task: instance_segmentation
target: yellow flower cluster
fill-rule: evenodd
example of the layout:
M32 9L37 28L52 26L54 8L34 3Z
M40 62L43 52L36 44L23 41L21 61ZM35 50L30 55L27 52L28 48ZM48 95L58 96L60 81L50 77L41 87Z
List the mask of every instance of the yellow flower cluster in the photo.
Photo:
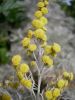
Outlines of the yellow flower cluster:
M33 28L29 30L28 29L27 37L24 37L24 38L21 43L22 43L22 46L26 49L28 54L34 54L35 51L37 52L38 50L36 50L37 48L41 47L41 50L44 52L41 52L41 59L40 61L42 61L42 64L45 66L50 67L52 66L54 62L52 58L56 56L60 51L61 53L61 47L58 43L54 43L50 45L47 44L47 38L46 33L47 29L45 25L48 23L48 19L45 16L46 13L47 15L48 11L47 6L49 2L47 1L49 0L42 0L44 1L40 0L42 1L38 2L37 6L38 8L38 10L34 13L35 19L33 19L32 24ZM61 94L65 87L67 87L69 83L69 81L72 81L74 77L73 74L74 73L68 73L66 70L64 73L63 71L63 76L59 78L57 78L56 83L55 81L53 85L52 86L54 87L51 87L45 91L45 98L48 100L57 100L57 99ZM27 87L25 88L31 89L33 85L33 84L32 80L28 79L28 77L26 76L29 71L30 71L29 67L26 63L22 63L21 65L21 57L20 55L16 55L12 57L12 63L16 68L16 70L17 76L22 86ZM38 64L36 62L39 60L37 59L36 58L38 57L34 57L35 59L37 61L34 61L34 60L30 62L30 66L37 66L38 68ZM36 45L39 43L40 46ZM40 53L39 51L39 54L40 54ZM35 53L37 54L38 54L38 53Z
M28 70L30 70L28 65L25 63L20 64L21 62L21 56L20 55L16 55L12 57L12 61L13 65L16 65L16 70L17 76L21 84L27 88L29 88L29 90L32 86L32 81L28 79L25 79L24 75L30 71Z
M57 97L59 97L61 92L60 93L60 89L56 88L52 89L54 90L47 90L45 93L45 98L48 100L56 100Z
M61 50L61 46L57 43L55 43L51 45L46 45L44 48L44 52L45 54L49 54L53 56L56 56L58 52L59 53Z
M21 80L21 84L27 88L30 89L32 88L32 81L24 78L24 79Z
M32 52L36 50L37 48L36 44L30 44L28 48L30 52L31 51Z
M74 76L73 75L72 71L71 73L70 73L66 71L64 71L63 74L62 78L58 80L56 81L58 82L55 82L52 89L46 90L45 94L45 98L48 100L57 100L57 99L61 94L65 88L66 87L68 87L69 81L72 81Z
M64 71L63 76L64 78L70 80L71 82L74 78L74 76L72 72L70 72Z
M24 47L28 47L28 46L30 43L30 38L25 37L22 41L23 48Z
M38 39L40 39L44 41L47 41L47 36L45 35L45 31L41 29L36 29L38 30L35 30L34 36Z
M20 55L16 55L12 57L12 63L14 66L18 66L20 64L21 60L21 56Z
M42 60L44 64L49 66L53 65L53 61L49 56L45 55L43 55L42 58Z

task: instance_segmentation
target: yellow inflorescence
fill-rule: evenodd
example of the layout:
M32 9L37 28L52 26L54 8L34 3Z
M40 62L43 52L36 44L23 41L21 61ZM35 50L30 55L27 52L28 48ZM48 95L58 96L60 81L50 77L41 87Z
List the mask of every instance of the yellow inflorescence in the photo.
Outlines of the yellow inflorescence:
M20 65L20 67L19 71L23 73L23 74L29 72L29 66L26 64L24 63Z
M28 46L30 43L30 38L26 37L22 40L22 43L23 47L28 47Z
M37 29L34 34L34 36L38 39L45 41L47 41L47 36L45 35L45 31L41 29Z
M20 64L21 60L21 56L20 55L16 55L12 57L12 63L14 66L18 66Z
M31 51L32 52L36 50L37 48L36 44L30 44L28 48L30 52Z
M45 54L50 54L52 52L51 48L52 50L52 46L48 45L46 45L44 49Z
M44 2L38 2L37 6L40 8L44 7L45 3L44 5Z
M48 13L48 9L45 7L44 6L41 10L43 14L47 14Z
M57 84L58 88L63 88L65 85L65 80L61 79L62 80L59 80Z
M56 88L55 88L53 91L53 96L56 97L60 96L60 92L61 94L60 89Z
M45 92L45 96L47 100L50 100L54 97L52 95L52 91L50 90L48 90Z
M54 43L52 47L53 50L57 53L61 51L61 46L59 44L55 43Z
M43 63L49 66L53 65L53 61L49 56L45 55L43 55L42 58Z
M44 25L43 22L37 19L34 19L32 22L33 27L38 28L36 29L43 28Z
M40 20L45 26L48 22L47 18L45 17L41 17Z
M21 82L22 85L29 89L33 88L32 87L32 81L27 79L22 79Z
M29 62L31 63L29 63L32 68L32 65L34 69L34 67L36 68L40 70L41 68L39 69L40 65L41 64L45 67L48 67L53 66L55 58L54 60L54 58L60 51L61 53L61 48L60 44L56 43L54 43L50 45L47 44L47 37L46 32L47 34L46 30L47 31L46 25L48 24L48 20L45 16L49 11L48 12L47 6L49 3L49 1L47 0L40 0L37 5L38 9L37 10L34 14L35 19L32 20L32 29L28 30L27 34L27 38L26 36L22 41L22 45L26 51L27 54L32 56L33 53L35 60L33 59L34 60ZM50 87L46 90L44 94L46 99L47 100L57 100L57 99L61 94L64 89L68 86L69 82L73 80L74 78L74 76L72 72L70 72L64 71L62 76L58 77L56 81L54 80L53 79L53 83L47 85L50 86L50 85L53 87ZM21 63L22 61L21 62L21 57L20 55L16 55L12 57L12 63L15 67L16 65L16 73L18 78L21 85L29 89L32 89L33 88L33 84L35 80L31 79L32 76L30 70L29 65L28 65L25 63ZM42 57L40 57L39 58L41 58L41 60L39 59L43 63L37 64L38 61L39 63L38 58L38 54ZM37 75L40 77L41 74ZM37 54L37 58L35 54L35 53ZM4 99L7 100L11 100L9 99ZM31 77L27 77L29 76L31 75ZM36 49L39 48L38 50ZM35 52L33 51L37 51ZM41 71L37 71L39 72ZM3 98L2 100L4 100Z
M35 12L34 16L37 18L43 17L42 16L42 12L39 10Z

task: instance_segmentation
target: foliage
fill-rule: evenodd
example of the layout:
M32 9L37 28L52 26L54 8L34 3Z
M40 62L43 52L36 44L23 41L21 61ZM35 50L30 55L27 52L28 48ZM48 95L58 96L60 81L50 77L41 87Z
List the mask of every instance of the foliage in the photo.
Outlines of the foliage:
M24 5L24 1L14 0L2 0L2 2L0 4L0 22L5 22L10 23L16 25L20 24L24 19L25 8Z
M22 22L27 21L28 21L28 18L26 16L26 10L24 0L20 1L22 0L0 0L0 49L5 48L6 50L10 49L10 45L11 45L9 40L9 36L11 33L12 27L13 29L19 27L20 27ZM5 59L7 58L3 55ZM2 58L0 58L0 59L4 59ZM0 57L2 57L1 55Z
M74 19L75 17L75 0L71 0L69 5L61 0L58 0L58 2L61 6L61 8L65 11L67 15L72 16Z

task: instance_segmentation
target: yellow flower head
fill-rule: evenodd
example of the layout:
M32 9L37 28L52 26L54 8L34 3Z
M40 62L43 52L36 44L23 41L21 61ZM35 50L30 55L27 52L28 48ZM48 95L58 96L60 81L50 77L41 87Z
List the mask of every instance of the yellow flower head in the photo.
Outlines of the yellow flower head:
M45 55L41 57L43 58L42 59L43 63L50 66L53 65L53 61L49 56Z
M63 88L65 85L65 80L61 79L60 79L57 84L58 88Z
M47 18L45 17L41 17L40 20L45 26L48 22Z
M57 53L61 51L61 46L59 44L55 43L54 43L52 47L53 51L55 51Z
M47 41L47 36L45 35L45 31L41 29L37 29L34 34L34 36L38 39L40 39L44 41Z
M40 8L44 7L44 2L38 2L37 6Z
M29 30L28 33L28 38L32 38L32 37L34 33L32 30Z
M17 74L18 79L20 80L24 78L24 76L22 72L20 71L18 71Z
M34 44L30 44L28 48L30 52L31 51L32 52L36 50L37 48L38 47Z
M42 12L39 10L35 12L34 16L38 18L42 17Z
M22 72L23 74L29 72L29 66L26 64L24 63L20 65L20 70L19 68L20 72Z
M56 97L60 96L60 89L56 88L53 90L53 96Z
M52 52L51 48L52 50L52 46L48 45L46 45L44 49L45 54L50 54Z
M28 47L28 46L30 43L30 38L25 37L22 41L23 48L24 47Z
M41 8L42 13L44 14L48 14L48 9L46 7L42 7L44 8Z
M69 78L69 73L65 71L63 74L64 78Z
M74 79L74 76L72 72L70 73L70 77L69 77L71 81Z
M47 100L51 100L52 98L52 91L51 90L47 90L45 93L45 96Z
M16 55L12 57L12 63L14 66L18 66L20 64L21 60L21 56L20 55Z
M12 100L10 95L8 94L2 94L2 99L0 100Z
M46 0L44 2L44 3L46 6L50 3Z
M27 88L30 89L32 88L32 81L27 79L22 79L21 82L22 85Z
M38 28L43 28L44 25L43 22L39 21L41 20L35 19L32 21L32 24L35 28L40 29Z

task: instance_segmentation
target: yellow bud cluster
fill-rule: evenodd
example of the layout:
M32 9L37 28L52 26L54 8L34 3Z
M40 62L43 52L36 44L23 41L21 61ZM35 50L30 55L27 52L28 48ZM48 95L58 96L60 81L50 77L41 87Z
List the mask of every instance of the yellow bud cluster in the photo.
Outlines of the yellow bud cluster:
M36 50L37 48L36 44L30 44L28 48L30 52L31 51L32 52Z
M28 79L25 79L24 75L30 71L28 70L30 70L28 65L25 63L20 64L21 60L21 56L17 55L15 55L16 56L13 56L12 61L13 65L16 66L17 66L16 69L16 73L19 80L21 84L27 88L29 88L29 90L32 86L32 81ZM31 50L33 50L32 48Z
M44 64L49 66L53 65L53 61L49 56L45 55L43 55L42 58L42 60Z
M61 51L61 46L57 43L55 43L51 45L46 45L44 49L44 53L46 54L50 54L50 55L55 57L57 54L58 53Z
M63 76L64 78L70 80L71 82L74 78L74 76L72 72L71 73L66 71L64 73L63 71Z
M59 97L61 92L60 89L56 88L52 89L54 90L47 90L45 93L45 98L48 100L54 100L55 99L56 100L57 97Z
M74 76L73 77L73 73L71 71L70 73L66 71L63 72L63 77L62 75L61 79L59 79L54 83L52 84L55 84L50 86L53 87L53 88L45 91L45 95L44 93L46 99L49 100L57 100L58 96L59 97L66 87L68 87L69 83L69 81L72 81Z
M27 88L30 89L32 88L32 81L24 78L21 80L21 84Z
M12 57L12 64L16 67L20 64L21 60L21 56L20 55L16 55Z
M24 47L28 47L28 46L30 43L30 38L26 37L22 40L22 46Z

